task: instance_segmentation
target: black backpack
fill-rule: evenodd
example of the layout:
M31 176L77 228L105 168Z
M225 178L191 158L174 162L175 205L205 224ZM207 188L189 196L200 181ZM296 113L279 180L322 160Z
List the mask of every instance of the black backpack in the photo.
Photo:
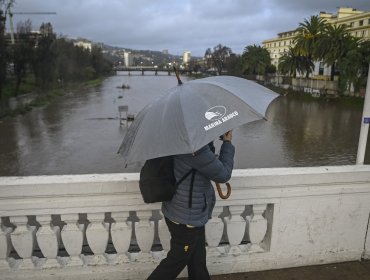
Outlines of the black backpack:
M170 201L173 197L179 184L188 177L192 172L191 193L195 174L195 169L192 169L188 172L177 182L174 173L174 169L173 156L167 156L165 157L155 158L146 161L140 172L140 176L139 185L142 196L145 203L153 203L157 202ZM191 207L191 202L189 202L189 206Z

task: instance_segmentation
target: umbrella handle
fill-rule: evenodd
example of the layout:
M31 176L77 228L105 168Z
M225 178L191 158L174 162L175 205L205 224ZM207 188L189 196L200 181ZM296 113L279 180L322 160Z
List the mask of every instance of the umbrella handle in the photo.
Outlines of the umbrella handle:
M173 66L174 71L177 79L178 81L178 85L181 85L182 83L181 79L180 78L177 70L175 66Z
M225 199L229 198L229 197L231 193L231 187L230 183L227 182L226 184L227 188L227 192L225 196L223 193L221 187L219 183L216 183L217 190L220 197L220 198Z

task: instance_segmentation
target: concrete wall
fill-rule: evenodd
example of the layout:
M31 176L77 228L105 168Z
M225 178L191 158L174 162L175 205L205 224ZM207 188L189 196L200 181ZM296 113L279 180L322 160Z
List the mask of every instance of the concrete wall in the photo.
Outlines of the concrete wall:
M0 214L1 220L0 243L0 275L5 279L145 279L165 255L169 247L169 233L162 220L159 204L144 204L138 191L138 174L91 174L85 175L22 177L0 177ZM211 274L231 273L357 260L370 256L369 238L366 238L370 209L370 166L325 166L309 168L281 168L234 170L231 182L233 189L230 199L218 200L213 215L206 228L208 266Z

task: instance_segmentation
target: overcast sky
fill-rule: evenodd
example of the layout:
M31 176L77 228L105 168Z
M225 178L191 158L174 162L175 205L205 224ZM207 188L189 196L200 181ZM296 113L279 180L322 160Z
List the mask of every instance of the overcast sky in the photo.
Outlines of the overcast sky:
M16 0L12 12L56 12L56 15L31 15L27 16L13 15L14 25L20 21L31 19L34 29L38 29L42 22L50 22L57 34L75 38L80 37L114 46L145 50L155 50L160 51L167 49L172 54L181 55L186 50L190 50L193 56L203 56L207 48L212 48L220 43L231 48L234 53L240 54L246 46L253 44L261 45L263 40L276 37L277 33L294 29L306 18L323 11L335 13L338 7L351 7L361 10L370 11L370 0L221 0Z

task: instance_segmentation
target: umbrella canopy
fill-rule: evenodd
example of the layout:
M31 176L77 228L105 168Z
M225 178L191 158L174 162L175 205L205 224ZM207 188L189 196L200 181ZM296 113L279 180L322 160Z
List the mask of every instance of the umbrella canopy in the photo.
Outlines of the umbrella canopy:
M265 118L267 107L278 94L252 81L230 76L217 76L194 80L175 87L170 90L140 111L129 128L118 151L124 158L125 163L143 162L148 159L177 154L193 153L226 132L243 124L251 122Z

